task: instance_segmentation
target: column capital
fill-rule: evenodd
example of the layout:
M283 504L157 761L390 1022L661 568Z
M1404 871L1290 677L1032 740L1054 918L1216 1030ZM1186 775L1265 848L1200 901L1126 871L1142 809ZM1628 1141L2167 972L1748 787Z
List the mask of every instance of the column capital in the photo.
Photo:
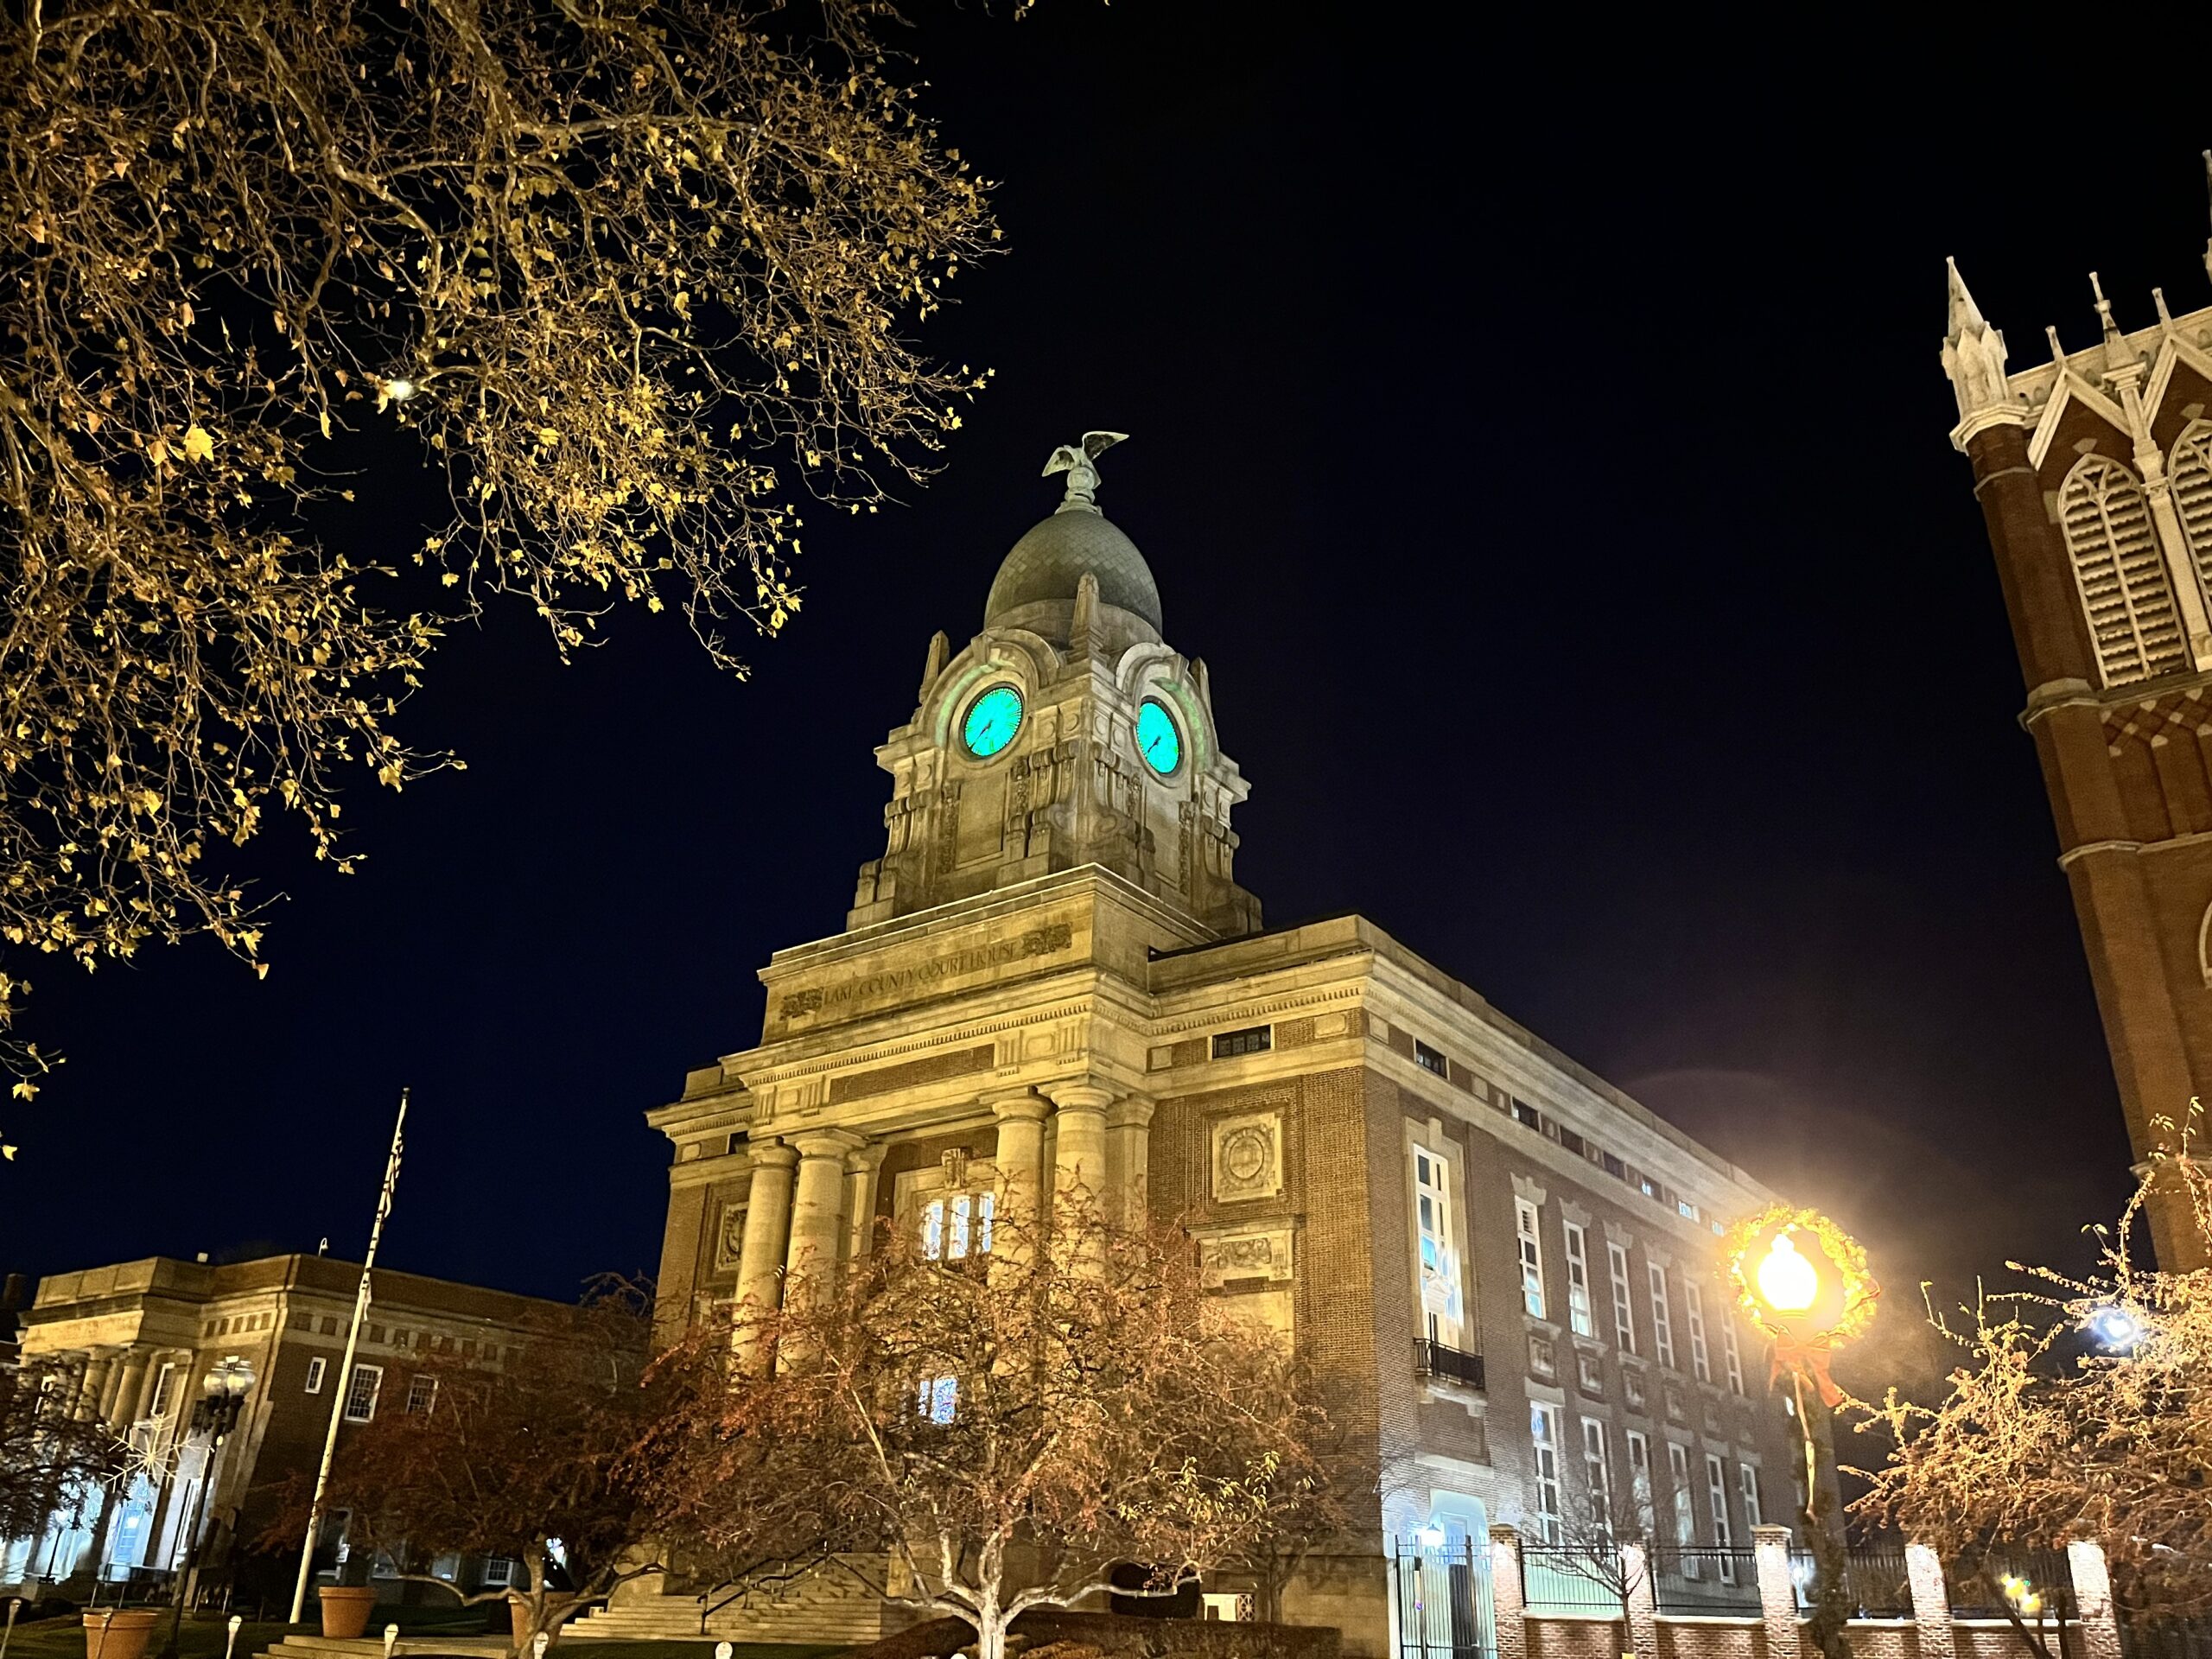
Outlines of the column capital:
M1084 1080L1046 1085L1046 1090L1059 1110L1102 1113L1117 1099L1114 1090Z
M851 1130L824 1128L789 1135L784 1137L785 1143L794 1150L798 1158L808 1160L824 1159L842 1161L846 1155L865 1145L864 1138Z
M772 1140L751 1144L747 1149L752 1164L756 1167L764 1166L788 1170L798 1161L799 1154L794 1147L784 1141Z
M1026 1087L1005 1093L983 1095L981 1103L988 1107L996 1120L1002 1123L1009 1121L1042 1122L1052 1109L1051 1103L1040 1096L1034 1089Z
M1109 1128L1147 1128L1156 1109L1157 1103L1149 1097L1132 1095L1122 1098L1109 1106L1107 1111L1107 1124Z
M888 1143L880 1139L870 1138L847 1153L845 1160L847 1169L855 1173L870 1173L879 1168L887 1154Z

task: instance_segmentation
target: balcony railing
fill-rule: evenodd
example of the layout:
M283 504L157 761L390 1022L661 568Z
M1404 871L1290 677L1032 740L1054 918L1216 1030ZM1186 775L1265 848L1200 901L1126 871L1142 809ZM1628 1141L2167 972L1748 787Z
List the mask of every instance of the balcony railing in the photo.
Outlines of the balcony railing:
M1484 1359L1481 1355L1465 1352L1426 1339L1414 1340L1414 1370L1417 1376L1442 1379L1479 1391L1485 1388Z

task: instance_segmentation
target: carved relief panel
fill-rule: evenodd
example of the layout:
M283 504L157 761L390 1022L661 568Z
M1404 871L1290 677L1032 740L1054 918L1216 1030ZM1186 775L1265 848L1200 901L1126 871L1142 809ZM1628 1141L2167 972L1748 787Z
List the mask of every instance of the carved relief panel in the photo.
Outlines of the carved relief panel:
M1277 1197L1283 1189L1281 1113L1273 1111L1220 1119L1212 1125L1211 1155L1212 1198L1217 1202L1232 1202Z

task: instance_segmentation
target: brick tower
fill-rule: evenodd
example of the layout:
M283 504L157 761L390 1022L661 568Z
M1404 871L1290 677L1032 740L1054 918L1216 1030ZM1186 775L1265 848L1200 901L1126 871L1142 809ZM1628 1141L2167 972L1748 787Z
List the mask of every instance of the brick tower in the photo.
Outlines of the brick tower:
M2024 723L2041 760L2132 1143L2139 1161L2177 1145L2193 1097L2212 1094L2212 306L2175 317L2158 289L2151 326L2123 331L2094 272L2090 277L2101 342L2069 355L2050 329L2050 361L2008 374L2004 336L1985 320L1954 264L1942 365L1958 400L1952 442L1969 459L2027 685ZM2149 1211L2154 1245L2164 1266L2201 1266L2207 1255L2181 1193L2154 1195Z

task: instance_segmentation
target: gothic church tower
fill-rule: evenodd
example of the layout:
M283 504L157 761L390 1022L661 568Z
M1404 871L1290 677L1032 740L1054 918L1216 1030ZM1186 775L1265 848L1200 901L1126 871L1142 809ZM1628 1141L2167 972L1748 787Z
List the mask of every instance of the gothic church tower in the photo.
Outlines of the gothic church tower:
M2005 337L1985 320L1954 265L1942 365L1958 399L1952 442L1969 459L2026 681L2025 725L2041 760L2134 1153L2139 1161L2175 1146L2193 1096L2212 1097L2212 306L2175 317L2157 289L2151 326L2123 330L2094 272L2090 279L2101 340L2070 354L2050 329L2049 363L2008 373ZM2160 1262L2177 1268L2202 1265L2206 1255L2182 1195L2154 1196L2149 1217Z

